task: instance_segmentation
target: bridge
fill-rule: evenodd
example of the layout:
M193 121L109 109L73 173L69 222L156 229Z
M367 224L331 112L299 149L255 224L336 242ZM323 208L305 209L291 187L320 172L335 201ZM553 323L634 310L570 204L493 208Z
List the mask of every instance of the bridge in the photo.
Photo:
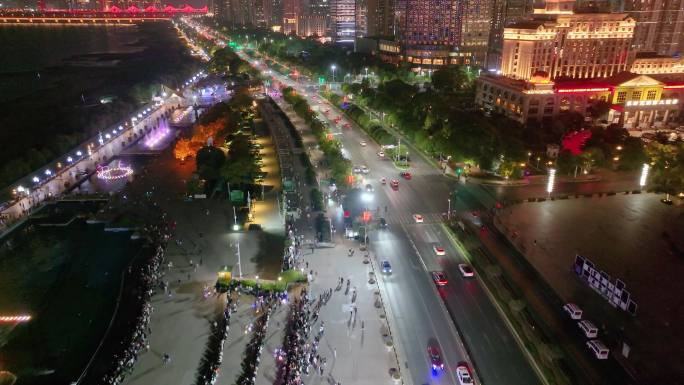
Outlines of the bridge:
M152 6L144 8L133 6L123 9L114 6L96 10L92 9L82 10L45 9L43 0L40 0L38 10L24 10L10 9L0 11L0 24L116 24L129 24L150 21L169 20L175 16L204 15L208 12L207 6L198 9L188 5L178 8L168 5L162 9Z

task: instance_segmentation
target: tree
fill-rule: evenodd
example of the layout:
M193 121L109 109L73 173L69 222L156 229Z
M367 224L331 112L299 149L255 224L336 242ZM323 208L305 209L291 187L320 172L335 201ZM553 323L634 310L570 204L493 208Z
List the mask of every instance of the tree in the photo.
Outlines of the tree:
M209 180L213 180L217 178L219 174L219 170L225 161L225 154L219 149L212 146L205 146L198 151L196 159L196 167L198 172L203 179Z
M435 89L441 92L453 92L461 90L468 81L466 74L460 66L447 66L449 67L440 68L432 74L431 83Z
M677 194L684 191L684 146L682 143L676 144L663 144L653 141L646 146L645 151L650 160L651 169L652 169L650 181L655 190L666 194L665 201L670 201L670 194Z
M604 100L598 100L593 103L588 109L588 113L589 112L593 119L604 119L606 118L611 107L611 104Z
M579 165L585 172L590 172L594 166L600 166L604 164L605 158L604 154L602 149L595 147L588 148L579 155Z
M177 141L174 150L174 154L175 158L181 160L185 160L188 156L192 155L193 152L191 148L191 143L189 139L182 138Z

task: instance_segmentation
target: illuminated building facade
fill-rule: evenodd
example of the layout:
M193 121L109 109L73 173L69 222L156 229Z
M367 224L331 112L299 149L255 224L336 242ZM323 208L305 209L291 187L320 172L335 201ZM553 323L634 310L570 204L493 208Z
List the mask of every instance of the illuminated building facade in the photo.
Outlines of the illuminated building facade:
M502 114L523 124L531 121L550 122L561 113L574 112L586 116L591 105L599 100L611 104L607 122L619 124L629 129L642 129L663 126L677 121L684 106L684 82L658 80L650 76L625 72L611 77L582 80L570 79L553 82L546 77L534 77L527 81L502 76L486 75L477 79L476 104L484 110Z
M356 0L332 0L330 8L331 22L331 27L332 41L340 43L353 43L356 36Z
M663 75L660 77L666 77L670 75L673 77L679 77L684 76L684 59L680 56L671 56L659 55L651 53L641 53L636 55L636 57L631 66L631 72L641 74L652 74Z
M518 79L529 80L532 75L541 71L548 73L552 78L561 77L581 78L608 77L628 69L630 46L635 24L634 19L623 13L573 13L554 14L550 19L538 17L533 20L518 22L504 29L504 40L501 69L503 75Z

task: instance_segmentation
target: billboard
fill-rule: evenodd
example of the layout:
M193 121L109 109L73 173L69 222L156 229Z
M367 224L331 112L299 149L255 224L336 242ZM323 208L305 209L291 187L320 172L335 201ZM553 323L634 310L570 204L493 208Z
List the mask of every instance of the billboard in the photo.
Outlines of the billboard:
M626 285L622 280L618 279L613 280L608 273L597 268L594 263L584 256L577 254L573 266L573 270L577 276L583 280L587 285L599 294L605 299L614 307L628 312L633 315L636 315L637 306L636 302L632 299L630 293L626 289Z

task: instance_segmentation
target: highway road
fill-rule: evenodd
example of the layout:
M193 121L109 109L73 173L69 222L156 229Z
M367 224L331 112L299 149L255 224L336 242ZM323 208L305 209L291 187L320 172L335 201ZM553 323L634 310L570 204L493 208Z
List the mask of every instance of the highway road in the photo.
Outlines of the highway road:
M377 208L388 223L388 229L371 232L370 249L379 259L390 261L393 272L380 280L398 330L392 331L401 344L406 356L405 369L409 370L413 384L456 384L455 371L457 363L471 359L481 383L485 384L528 385L541 383L477 278L461 278L457 265L464 262L464 257L450 241L441 222L442 213L447 211L449 194L457 188L457 182L446 177L416 154L412 154L411 171L412 180L403 180L390 160L378 157L379 147L358 128L348 129L342 128L348 121L343 117L337 125L330 121L341 116L328 102L306 90L301 83L295 83L276 74L278 80L297 89L299 93L306 96L311 105L330 111L327 115L332 131L342 142L344 151L355 165L367 165L370 170L360 185L370 183L375 189L373 201L368 203L368 208L375 214ZM427 350L428 345L438 345L445 361L445 373L431 371ZM438 289L432 281L429 271L444 270L450 282L445 288ZM395 191L379 182L381 177L400 180L399 190ZM437 257L432 249L436 244L446 248L446 256ZM336 227L342 228L342 209L337 209ZM425 217L424 223L414 223L413 214L421 214ZM258 67L266 70L261 62Z

